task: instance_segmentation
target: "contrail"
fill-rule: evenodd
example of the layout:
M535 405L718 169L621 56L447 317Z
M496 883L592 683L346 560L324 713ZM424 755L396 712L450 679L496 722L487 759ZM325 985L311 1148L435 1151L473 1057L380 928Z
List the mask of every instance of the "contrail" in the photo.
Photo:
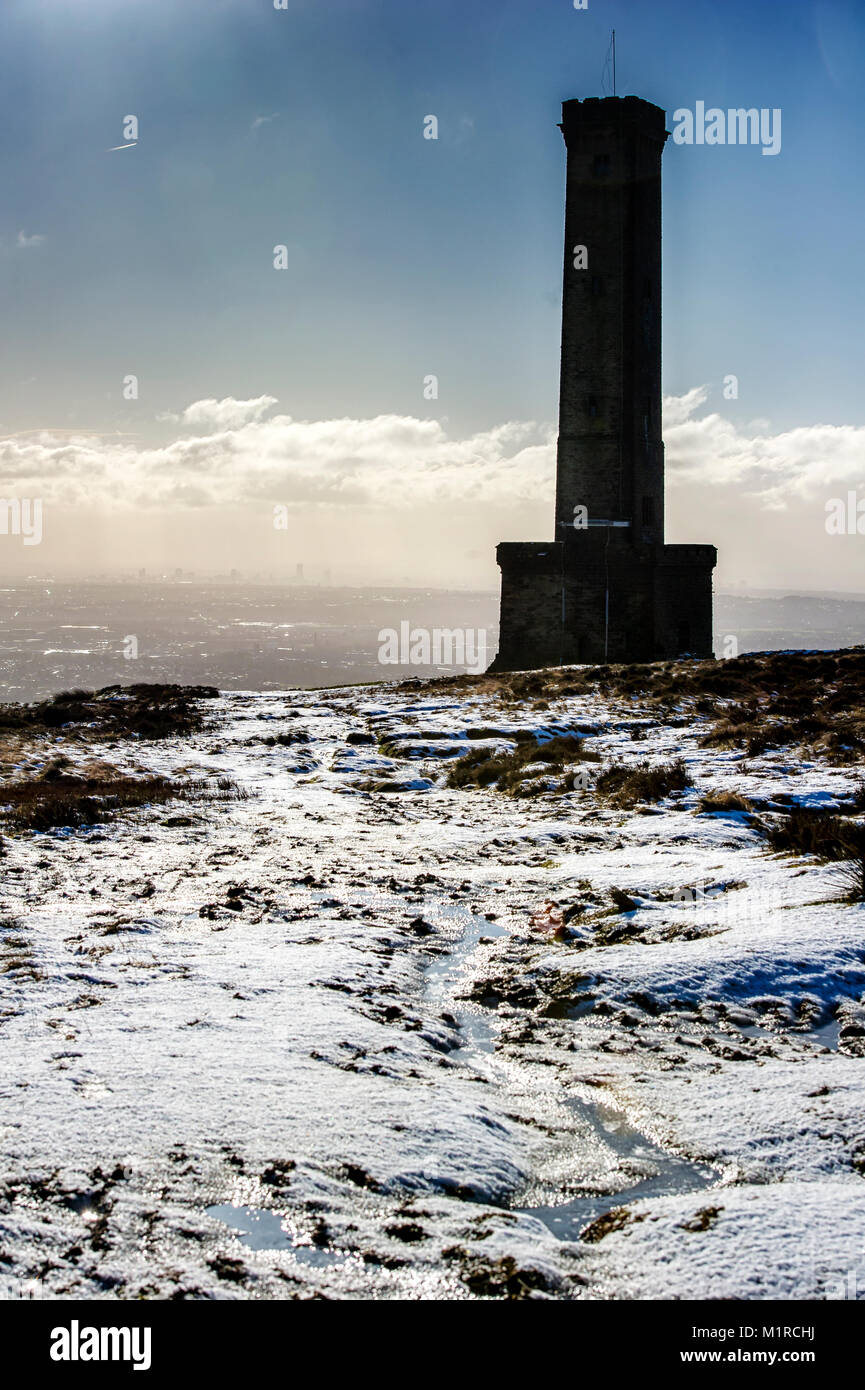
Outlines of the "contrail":
M109 147L107 152L111 152L117 150L121 150L135 147L138 141L114 147Z

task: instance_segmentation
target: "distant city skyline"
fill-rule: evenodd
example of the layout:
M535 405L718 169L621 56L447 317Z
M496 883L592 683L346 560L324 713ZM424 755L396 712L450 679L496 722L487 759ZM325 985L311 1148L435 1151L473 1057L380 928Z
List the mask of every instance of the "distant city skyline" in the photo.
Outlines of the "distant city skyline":
M144 567L292 572L297 563L349 572L357 582L496 588L495 541L546 535L553 491L565 150L556 126L562 99L600 94L610 28L618 31L618 87L664 106L670 131L677 110L754 108L783 114L783 140L771 159L753 145L668 143L664 158L664 371L668 538L718 543L717 586L861 590L863 534L827 531L827 509L865 483L860 235L865 197L853 153L862 145L865 10L849 0L794 0L782 6L592 0L584 12L561 0L409 6L389 0L290 1L284 11L260 0L129 0L120 10L106 0L9 0L0 16L0 100L5 127L0 247L4 332L0 381L0 498L42 498L45 533L37 546L0 533L0 577Z

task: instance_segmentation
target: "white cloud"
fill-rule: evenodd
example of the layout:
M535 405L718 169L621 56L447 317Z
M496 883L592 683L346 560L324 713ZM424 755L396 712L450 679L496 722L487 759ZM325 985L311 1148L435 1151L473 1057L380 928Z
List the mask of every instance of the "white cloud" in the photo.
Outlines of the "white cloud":
M88 567L173 564L276 570L293 557L316 554L321 565L348 566L366 582L496 585L495 546L499 540L542 540L552 535L556 431L529 421L512 421L463 437L451 437L445 420L383 414L370 419L299 420L277 412L273 396L200 400L170 418L173 427L164 443L145 443L140 437L43 429L0 439L0 496L40 497L50 520L43 546L26 552L27 565ZM700 387L665 402L668 541L712 542L719 547L718 584L743 580L756 586L803 585L812 588L861 589L861 538L828 535L825 504L865 481L865 428L821 424L773 433L762 419L736 424L705 408L709 392ZM287 530L273 528L273 506L279 502L290 509Z
M210 398L193 403L185 409L180 418L185 425L195 428L207 429L211 427L215 430L237 429L260 418L277 402L276 398L268 395L257 398L242 401L231 397L218 400Z
M270 395L249 399L200 399L171 419L181 427L165 445L146 446L134 438L46 432L0 439L0 495L30 492L65 505L112 510L201 507L256 508L278 502L297 508L396 510L459 507L518 513L524 507L554 502L555 432L533 422L507 422L463 438L451 438L441 421L394 415L310 421L269 413L278 402ZM771 435L761 420L754 433L715 414L696 416L708 393L700 387L665 402L666 455L671 493L696 486L720 498L750 496L758 507L776 509L821 498L865 480L865 428L817 424Z
M251 130L255 130L264 125L273 121L279 116L280 112L275 112L268 115L260 116L256 116L252 122L250 128Z
M670 480L730 488L753 497L765 508L782 509L794 501L807 501L826 496L832 488L865 482L865 428L859 426L816 424L771 434L767 422L759 419L741 428L714 412L697 419L693 414L707 399L706 387L695 388L681 397L664 399L666 461Z
M532 423L508 423L463 439L450 439L439 422L392 415L305 422L286 415L261 418L276 402L270 395L251 400L201 400L186 408L179 419L196 434L179 436L162 447L145 447L125 439L41 435L0 440L0 487L30 488L69 504L146 507L202 505L229 506L278 502L298 506L404 508L460 501L502 506L553 494L554 440Z
M702 385L693 388L682 396L669 396L664 398L663 405L663 419L665 431L689 419L695 409L704 404L708 396L708 386Z
M262 417L276 404L273 395L239 401L229 396L223 400L195 400L178 419L196 434L179 436L160 448L145 448L132 441L91 436L20 436L0 442L0 486L37 489L70 505L122 507L242 506L275 501L297 506L366 507L381 509L465 502L502 506L538 499L538 488L551 494L556 449L551 435L530 423L503 424L463 439L450 439L438 421L402 416L379 416L366 420L295 420L290 416Z
M26 235L24 231L20 230L17 236L17 247L24 249L35 247L44 243L46 239L45 235L39 234Z

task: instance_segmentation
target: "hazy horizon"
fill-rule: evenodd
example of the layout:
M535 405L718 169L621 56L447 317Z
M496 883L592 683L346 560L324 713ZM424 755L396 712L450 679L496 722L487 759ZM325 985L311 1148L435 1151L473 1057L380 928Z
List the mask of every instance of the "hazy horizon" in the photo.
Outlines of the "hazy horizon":
M308 584L284 580L189 576L179 579L135 575L121 580L104 577L0 584L0 687L4 701L27 702L73 688L96 689L115 684L168 683L213 685L225 690L307 689L440 676L458 670L487 668L498 647L498 591L437 588ZM865 643L865 595L761 593L740 591L715 595L715 652L718 658L774 649L826 649ZM412 652L411 634L420 634L441 649Z

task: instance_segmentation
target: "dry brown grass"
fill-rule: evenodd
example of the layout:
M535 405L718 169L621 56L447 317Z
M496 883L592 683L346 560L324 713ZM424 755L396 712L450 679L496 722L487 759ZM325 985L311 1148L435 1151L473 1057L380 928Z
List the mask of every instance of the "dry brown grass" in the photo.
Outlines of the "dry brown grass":
M55 763L36 776L11 782L0 788L0 817L8 831L41 831L97 825L114 819L120 813L177 799L191 801L241 799L246 795L228 778L181 782L162 776L132 776L102 763L86 773L64 771Z
M865 823L821 809L799 807L789 814L769 822L757 822L757 827L771 849L778 853L813 856L827 862L837 862L840 866L835 876L845 891L846 900L852 902L865 901Z
M565 735L542 741L530 737L520 740L512 751L500 754L485 748L473 748L450 768L447 781L448 787L481 787L495 785L496 789L511 794L519 794L526 789L526 768L533 764L542 763L548 765L551 772L561 772L568 765L578 762L599 762L599 755L585 746L585 739L575 735Z
M705 813L744 812L749 813L753 812L753 804L747 797L732 791L716 791L708 793L701 797L699 804L699 811Z
M111 685L94 692L75 690L60 693L48 699L27 705L0 704L0 734L80 733L91 739L126 737L154 739L188 735L203 728L205 715L200 702L219 696L215 687L151 684L137 684L124 687Z
M596 793L611 804L624 809L629 809L641 802L655 802L665 799L674 791L683 790L691 783L685 764L681 758L667 763L653 765L643 762L631 768L620 765L613 765L605 769L596 780L594 788Z
M569 697L599 695L609 699L639 696L643 706L663 716L675 710L698 717L715 716L716 724L706 737L706 746L742 746L754 755L773 747L806 746L832 762L851 763L865 757L865 646L829 652L787 652L747 654L736 659L556 668L527 672L468 675L427 682L413 681L410 687L437 693L491 694L507 704L526 704Z

